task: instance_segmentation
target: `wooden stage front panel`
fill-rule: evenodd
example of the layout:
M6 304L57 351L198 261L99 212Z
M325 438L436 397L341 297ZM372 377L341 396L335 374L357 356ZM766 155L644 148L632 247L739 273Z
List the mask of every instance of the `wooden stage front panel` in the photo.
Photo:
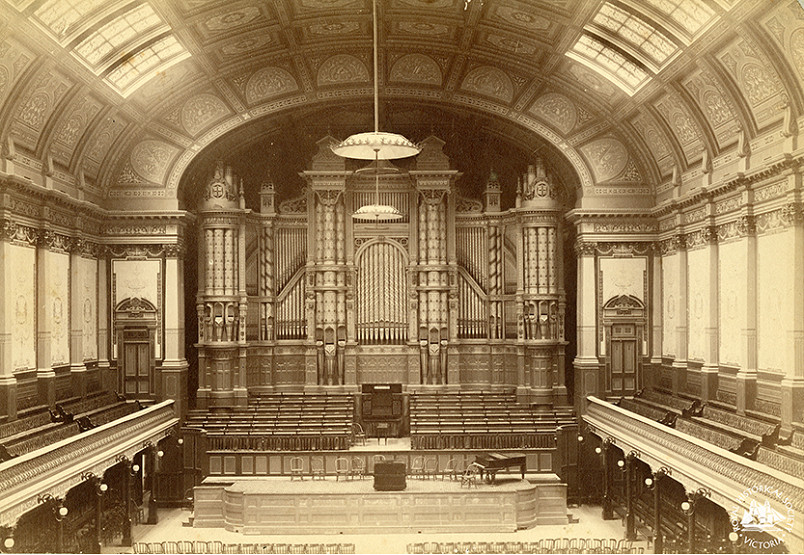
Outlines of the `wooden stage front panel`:
M541 524L566 524L568 520L566 504L566 486L553 474L530 475L528 480L503 480L495 486L483 483L471 488L461 487L459 481L421 480L408 479L406 491L396 492L376 492L371 479L346 481L324 480L291 481L287 478L233 478L211 477L195 488L194 527L219 527L249 535L266 534L406 533L471 532L511 532Z

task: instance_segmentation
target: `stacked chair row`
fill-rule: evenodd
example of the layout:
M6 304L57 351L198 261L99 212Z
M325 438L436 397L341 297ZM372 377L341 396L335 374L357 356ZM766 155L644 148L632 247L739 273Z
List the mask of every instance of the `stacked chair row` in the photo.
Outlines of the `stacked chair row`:
M550 553L555 554L580 553L640 554L644 552L644 547L636 546L633 541L620 539L566 538L546 539L533 542L447 542L443 543L431 542L408 544L407 551L411 554L455 554L459 553L482 554Z
M220 541L165 541L161 542L138 542L133 545L133 552L139 554L355 554L355 545L347 543L337 543L325 544L321 543L297 544L275 543L224 543Z

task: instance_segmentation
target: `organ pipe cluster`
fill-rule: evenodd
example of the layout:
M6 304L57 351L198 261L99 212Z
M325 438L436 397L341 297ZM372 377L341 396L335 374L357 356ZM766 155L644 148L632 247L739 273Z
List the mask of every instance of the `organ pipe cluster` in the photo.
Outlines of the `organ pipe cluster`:
M374 174L353 171L329 149L330 138L323 138L308 170L300 173L305 185L299 197L275 201L274 185L267 180L260 189L260 212L246 210L240 180L221 162L212 171L199 206L199 405L229 404L250 386L268 390L282 386L342 387L387 380L430 386L462 383L467 365L486 366L489 383L537 389L550 397L554 383L563 387L564 301L562 262L562 220L555 187L541 160L535 160L518 180L516 206L502 210L500 182L492 171L481 201L460 198L455 189L460 173L451 169L440 140L432 137L422 142L422 152L408 171L396 170L387 161L380 179L380 201L399 209L404 218L391 222L354 221L350 215L365 202L373 202ZM495 362L478 360L472 345L489 345ZM506 349L494 355L495 344Z

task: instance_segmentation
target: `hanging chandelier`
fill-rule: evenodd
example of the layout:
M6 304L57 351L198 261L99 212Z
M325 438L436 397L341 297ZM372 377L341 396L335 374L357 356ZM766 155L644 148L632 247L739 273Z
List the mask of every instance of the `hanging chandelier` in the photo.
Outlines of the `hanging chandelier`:
M379 194L379 177L380 171L379 160L390 160L404 158L417 155L422 149L400 134L379 131L378 50L378 32L376 0L372 0L373 14L373 82L374 104L374 131L358 133L350 136L330 149L337 155L346 158L362 160L374 160L375 172L375 204L361 206L352 215L353 219L363 221L396 220L400 219L404 216L393 206L381 204Z

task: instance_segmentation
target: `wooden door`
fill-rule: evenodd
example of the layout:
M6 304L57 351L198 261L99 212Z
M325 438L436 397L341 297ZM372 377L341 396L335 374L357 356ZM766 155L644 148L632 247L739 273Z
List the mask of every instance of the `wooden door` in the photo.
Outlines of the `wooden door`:
M123 354L124 386L125 395L134 398L148 397L152 393L151 380L151 355L152 347L148 330L127 330L124 334Z
M612 395L616 396L633 394L636 388L637 380L637 340L635 326L631 324L614 324L611 329L612 335L610 345L611 361L610 374Z

